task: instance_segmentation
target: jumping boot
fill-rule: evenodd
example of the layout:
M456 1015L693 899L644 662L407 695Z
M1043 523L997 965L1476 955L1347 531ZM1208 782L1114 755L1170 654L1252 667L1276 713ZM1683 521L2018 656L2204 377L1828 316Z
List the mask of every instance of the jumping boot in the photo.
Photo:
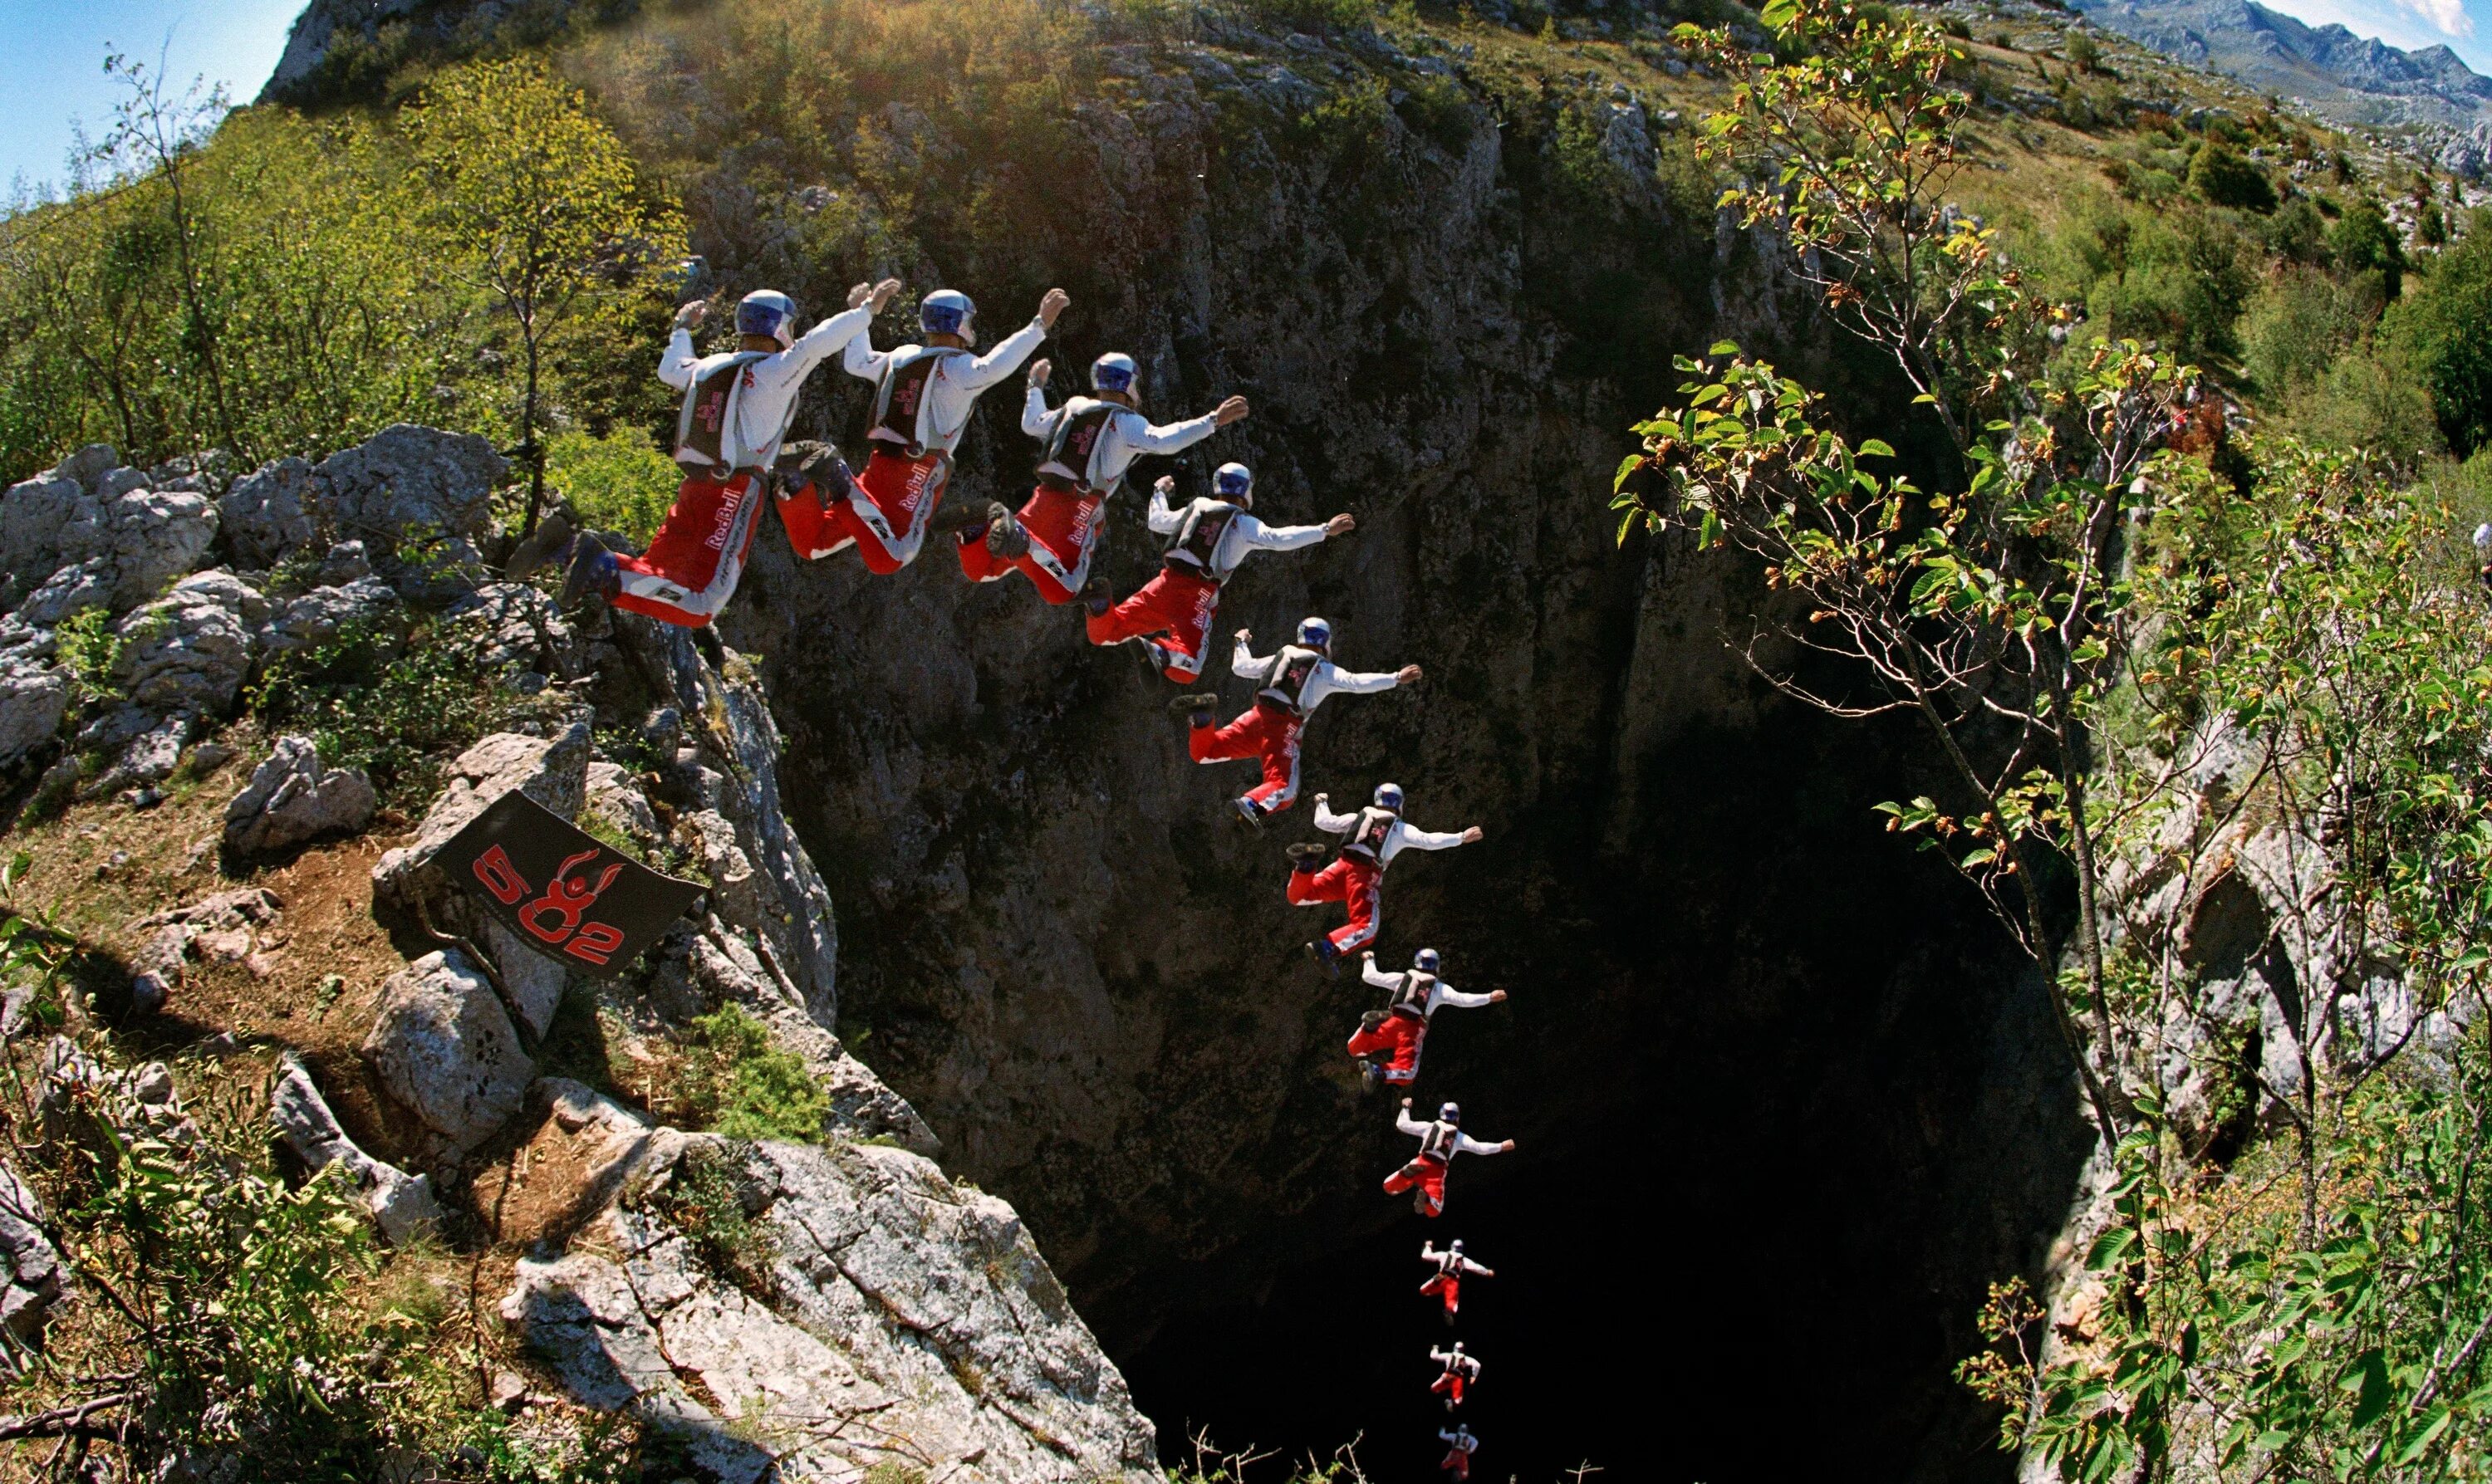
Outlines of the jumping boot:
M1311 872L1320 869L1314 863L1327 853L1327 847L1320 844L1303 842L1290 845L1285 851L1294 870Z
M1030 538L1027 531L1008 509L998 502L989 505L989 519L984 540L988 553L1000 560L1015 560L1026 554L1030 547Z
M1172 713L1194 719L1194 725L1207 725L1220 698L1216 693L1199 693L1177 697L1170 702L1170 709Z
M1260 832L1263 823L1263 812L1249 799L1241 797L1231 801L1237 819L1250 828Z
M1360 1069L1361 1091L1371 1093L1382 1085L1384 1068L1375 1060L1362 1058L1359 1063Z
M546 514L532 533L515 548L504 568L504 579L513 581L523 580L555 555L571 541L576 532L575 524L564 511L556 509Z
M1371 1010L1364 1013L1361 1021L1362 1032L1372 1034L1383 1024L1387 1017L1387 1012L1380 1010Z
M571 611L579 608L591 596L609 601L618 589L617 559L593 533L581 533L576 541L559 602L562 610Z
M1078 596L1089 617L1105 617L1112 606L1111 587L1106 578L1094 578L1084 584Z
M1416 1213L1424 1217L1431 1215L1427 1199L1424 1189L1414 1188L1413 1193L1413 1208Z
M949 534L962 536L964 544L990 532L994 521L1000 516L1009 519L1010 512L998 502L990 502L984 505L968 504L939 511L928 521L929 534Z
M1330 977L1339 978L1339 956L1327 939L1320 938L1306 943L1306 948L1311 957L1323 966Z
M1455 1311L1447 1308L1444 1312L1444 1321L1449 1328L1456 1324L1457 1319Z

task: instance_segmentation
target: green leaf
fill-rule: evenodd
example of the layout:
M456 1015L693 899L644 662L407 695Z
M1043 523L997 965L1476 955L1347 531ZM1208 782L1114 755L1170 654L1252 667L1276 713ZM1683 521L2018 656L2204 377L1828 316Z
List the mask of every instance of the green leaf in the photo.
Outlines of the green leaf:
M1855 451L1859 456L1896 458L1894 449L1883 440L1873 437L1860 441L1855 447Z
M2108 1270L2119 1263L2135 1239L2137 1233L2133 1228L2123 1225L2107 1231L2098 1236L2089 1249L2085 1264L2089 1271L2100 1272Z
M1739 347L1736 341L1725 340L1714 341L1706 354L1713 356L1736 356L1739 352Z
M2385 1413L2389 1404L2391 1392L2384 1357L2380 1350L2375 1349L2365 1352L2338 1383L2340 1389L2358 1391L2351 1421L2356 1429L2368 1428Z

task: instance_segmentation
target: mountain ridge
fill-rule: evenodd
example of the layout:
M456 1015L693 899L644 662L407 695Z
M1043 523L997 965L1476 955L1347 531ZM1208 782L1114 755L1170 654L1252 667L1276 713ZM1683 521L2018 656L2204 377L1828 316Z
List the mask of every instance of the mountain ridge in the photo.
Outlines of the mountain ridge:
M2492 81L2475 72L2446 44L2410 51L2362 36L2338 23L2315 26L2252 0L2075 0L2074 8L2089 20L2178 60L2286 97L2337 123L2381 126L2434 125L2464 128L2492 119Z

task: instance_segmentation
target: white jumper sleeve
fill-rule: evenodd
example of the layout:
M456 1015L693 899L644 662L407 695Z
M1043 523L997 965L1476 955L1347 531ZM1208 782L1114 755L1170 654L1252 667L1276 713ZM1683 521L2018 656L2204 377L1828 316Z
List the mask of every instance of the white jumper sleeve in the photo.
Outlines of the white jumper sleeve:
M1357 695L1376 694L1395 688L1398 683L1398 673L1393 671L1369 673L1348 671L1333 666L1327 660L1323 678L1327 689L1333 692Z
M1435 832L1416 829L1398 819L1395 826L1399 846L1428 850L1439 850L1457 846L1465 843L1462 832Z
M1031 437L1043 440L1050 436L1057 415L1047 406L1044 387L1032 386L1027 390L1021 426L1024 432Z
M1414 1119L1408 1109L1397 1110L1396 1125L1400 1132L1412 1136L1423 1137L1429 1132L1430 1124Z
M1260 658L1254 655L1245 640L1240 639L1235 644L1231 659L1231 671L1243 679L1261 680L1268 678L1280 655L1278 648L1272 656Z
M843 351L865 334L874 317L870 308L863 306L825 318L787 348L753 364L754 389L774 399L792 399L796 388L833 351Z
M1323 802L1318 802L1313 820L1317 829L1335 834L1347 834L1354 825L1358 816L1354 814L1335 814Z
M1241 515L1231 525L1229 533L1249 549L1272 550L1294 549L1319 543L1325 539L1325 527L1321 525L1270 526L1250 515Z
M1118 419L1126 428L1125 436L1129 444L1140 455L1169 455L1180 452L1202 441L1218 429L1213 414L1206 414L1200 417L1170 425L1150 425L1145 422L1140 433L1130 431L1131 423L1124 419ZM1143 422L1138 415L1132 422Z
M1191 501L1185 508L1172 508L1169 503L1166 491L1154 486L1146 518L1148 528L1156 534L1172 536L1180 529L1186 514L1191 508Z
M1431 1009L1443 1005L1459 1008L1476 1008L1483 1007L1493 1002L1493 996L1487 993L1473 994L1457 992L1440 981L1432 994Z
M689 330L678 327L672 331L657 373L662 383L678 390L687 390L693 385L698 361Z
M1362 976L1369 985L1382 989L1399 991L1405 977L1402 973L1380 970L1372 959L1362 960Z
M957 385L972 391L980 390L1016 371L1048 335L1047 327L1034 318L1024 326L966 366L952 370L947 368L947 375Z
M1458 1131L1456 1135L1455 1145L1457 1152L1479 1155L1487 1155L1504 1152L1501 1143L1485 1143Z

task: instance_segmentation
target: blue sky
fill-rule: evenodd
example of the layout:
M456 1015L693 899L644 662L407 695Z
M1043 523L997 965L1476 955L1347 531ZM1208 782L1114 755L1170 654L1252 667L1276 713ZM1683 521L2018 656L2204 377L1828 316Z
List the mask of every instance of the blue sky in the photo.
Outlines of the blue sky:
M35 184L64 180L74 119L84 118L92 131L100 131L115 99L117 82L101 72L106 50L117 49L153 64L164 52L169 74L185 83L195 74L225 85L237 101L249 101L272 72L301 0L0 0L0 192L20 175Z

